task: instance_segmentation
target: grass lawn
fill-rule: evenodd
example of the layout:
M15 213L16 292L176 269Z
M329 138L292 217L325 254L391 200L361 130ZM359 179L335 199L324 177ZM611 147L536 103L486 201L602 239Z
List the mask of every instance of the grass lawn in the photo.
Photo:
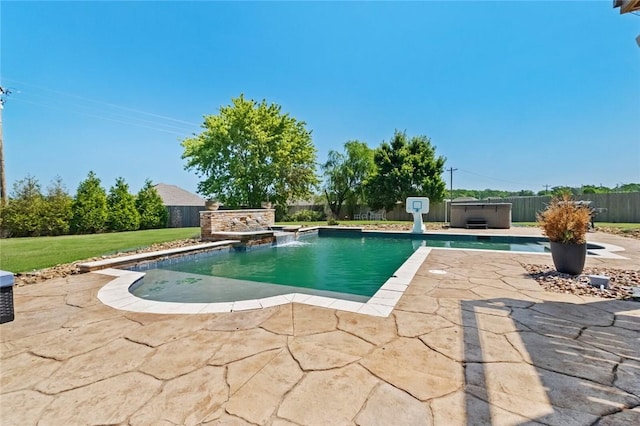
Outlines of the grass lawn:
M14 272L23 272L35 270L98 256L111 254L118 252L128 251L158 243L195 237L199 239L200 231L199 227L191 228L174 228L129 232L51 237L0 239L0 269Z
M640 229L640 223L614 223L600 222L596 221L595 223L596 229L597 227L610 228L617 228L623 231L623 232L627 232L636 230Z
M640 229L640 223L616 223L600 222L596 221L595 223L596 229L597 227L608 228L615 228L619 229L624 232L628 232L633 231ZM538 226L536 222L518 222L513 224L513 226L531 226L533 227Z

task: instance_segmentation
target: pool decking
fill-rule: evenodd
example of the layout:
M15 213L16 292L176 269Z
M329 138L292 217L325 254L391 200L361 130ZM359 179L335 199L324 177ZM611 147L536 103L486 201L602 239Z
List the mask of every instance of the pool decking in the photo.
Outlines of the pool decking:
M240 312L181 315L165 315L118 310L100 303L96 293L112 278L96 272L15 288L16 321L0 325L0 424L191 424L230 425L267 424L282 426L300 424L362 425L571 424L640 424L640 303L545 292L525 272L520 263L551 263L550 256L433 249L388 317L377 317L296 303ZM594 232L588 239L624 247L623 259L589 257L587 265L640 270L640 241Z

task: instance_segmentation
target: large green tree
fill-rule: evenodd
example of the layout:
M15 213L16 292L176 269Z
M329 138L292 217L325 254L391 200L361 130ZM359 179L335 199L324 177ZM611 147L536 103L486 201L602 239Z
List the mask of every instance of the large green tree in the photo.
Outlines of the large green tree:
M333 150L329 151L327 162L322 165L325 181L323 190L325 197L333 216L339 219L342 207L345 202L353 208L357 201L361 201L364 183L373 173L375 169L373 150L368 147L366 143L355 141L349 141L344 144L344 154Z
M72 212L71 229L73 233L84 234L101 232L105 230L107 215L107 198L105 190L101 186L101 182L94 172L90 171L86 179L79 184L75 198L72 204Z
M136 209L135 198L129 191L129 186L121 176L116 181L115 185L110 188L107 198L107 226L110 231L134 231L140 228L140 215Z
M135 202L136 208L140 216L140 229L153 229L166 227L168 219L168 210L164 205L162 199L150 180L146 180L144 185L138 193Z
M429 138L425 136L416 136L408 138L405 132L396 131L391 143L383 142L375 152L374 159L376 166L376 172L368 181L366 186L367 200L368 205L375 210L383 208L387 211L393 209L397 202L404 202L407 196L428 196L432 202L440 202L444 197L446 184L441 178L444 171L445 157L437 156Z
M262 202L269 201L283 209L291 199L308 197L318 181L315 171L316 150L312 143L310 131L306 130L304 123L281 111L280 105L246 99L241 95L229 105L221 107L218 114L205 116L202 133L181 141L184 151L182 158L187 160L185 168L194 170L203 179L198 185L198 192L207 197L219 199L226 207L260 207Z

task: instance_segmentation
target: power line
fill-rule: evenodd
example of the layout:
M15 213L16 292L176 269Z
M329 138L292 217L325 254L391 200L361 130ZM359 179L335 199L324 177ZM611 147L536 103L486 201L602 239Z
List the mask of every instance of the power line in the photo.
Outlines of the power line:
M117 108L128 111L151 116L189 125L195 126L199 126L199 124L178 119L154 113L119 105L113 103L97 100L74 94L64 92L35 85L10 78L4 77L4 79L12 82L44 91L53 93L60 95L95 103Z
M138 117L134 114L118 111L112 111L102 108L97 108L91 105L87 105L82 103L73 102L48 95L44 95L36 93L31 93L27 91L21 91L20 99L37 105L49 107L64 108L67 112L71 108L75 108L77 112L83 113L88 112L104 116L105 114L121 120L134 121L150 124L156 127L164 127L177 130L184 132L191 132L194 127L176 123L170 123L156 119L142 118Z
M528 183L518 182L510 180L492 177L474 172L462 169L459 171L474 175L493 180L505 182L515 184L532 187L535 187L539 185L535 185Z
M176 134L174 135L184 136L184 131L182 133L167 129L163 129L158 127L154 127L138 123L126 121L108 117L77 111L71 111L73 113L90 117L95 118L106 120L123 124L131 125L150 129L167 133ZM59 109L55 106L17 98L13 100L20 102L40 106L53 109Z

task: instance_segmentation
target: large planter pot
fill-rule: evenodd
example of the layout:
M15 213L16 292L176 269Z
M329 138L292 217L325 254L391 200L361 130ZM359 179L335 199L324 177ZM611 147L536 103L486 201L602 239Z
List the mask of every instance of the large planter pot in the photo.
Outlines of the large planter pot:
M218 210L219 206L219 204L217 201L209 200L205 202L205 205L206 209L212 211Z
M581 244L551 242L550 244L552 257L555 267L558 272L574 275L578 275L583 271L586 257L587 247L587 243Z

